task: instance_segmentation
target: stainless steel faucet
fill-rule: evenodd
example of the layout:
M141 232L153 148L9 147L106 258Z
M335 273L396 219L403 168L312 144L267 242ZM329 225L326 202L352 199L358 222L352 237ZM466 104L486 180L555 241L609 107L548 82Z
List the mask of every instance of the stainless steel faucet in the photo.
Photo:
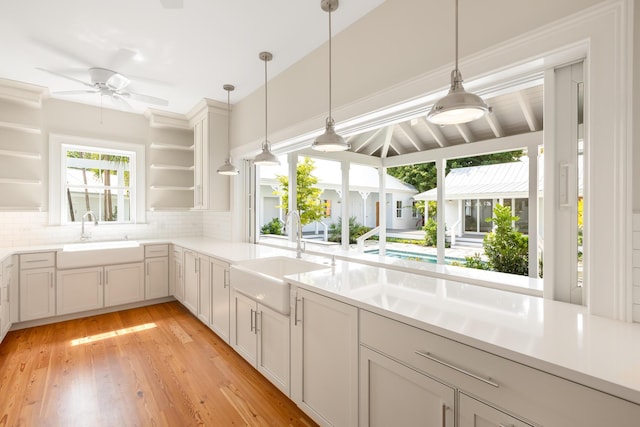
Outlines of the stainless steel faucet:
M96 216L94 212L90 210L86 212L85 212L82 217L81 236L81 240L86 240L92 237L90 233L85 233L85 219L89 217L93 217L94 225L96 226L98 225L98 221Z
M296 244L297 242L296 251L296 258L300 258L303 251L302 244L302 227L300 215L298 210L292 210L287 214L285 222L289 222L290 217L294 216L298 222L296 223L297 229L297 233Z

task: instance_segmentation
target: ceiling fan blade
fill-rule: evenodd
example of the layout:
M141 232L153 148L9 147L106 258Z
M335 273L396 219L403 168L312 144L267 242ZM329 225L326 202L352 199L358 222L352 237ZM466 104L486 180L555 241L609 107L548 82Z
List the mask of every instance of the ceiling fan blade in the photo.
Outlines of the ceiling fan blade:
M183 8L184 4L183 5L183 0L160 0L160 2L164 8L169 9L178 9Z
M73 81L92 88L95 87L91 84L67 75L59 73L55 71L42 68L38 67L36 67L36 69L64 78Z
M101 91L95 90L72 90L68 91L57 91L52 93L52 94L57 95L72 95L89 94L98 93Z
M134 109L131 104L129 104L125 99L124 101L123 97L117 94L112 95L112 97L114 101L114 103L118 104L124 109L130 111L134 111Z
M168 106L168 100L147 95L130 92L126 92L118 94L121 96L125 96L133 100L139 101L151 104L163 106Z

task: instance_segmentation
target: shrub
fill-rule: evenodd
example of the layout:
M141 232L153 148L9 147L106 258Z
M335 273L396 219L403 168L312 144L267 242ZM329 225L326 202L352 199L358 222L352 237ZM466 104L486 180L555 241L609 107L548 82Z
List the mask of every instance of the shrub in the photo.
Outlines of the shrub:
M511 214L511 208L497 204L494 209L494 217L485 219L488 222L493 222L495 226L494 231L486 235L483 241L484 252L488 260L489 266L492 270L507 273L522 275L528 275L528 237L517 231L513 228L512 223L520 218Z
M264 234L281 235L283 234L282 230L284 225L282 221L278 218L273 218L270 222L264 225L261 229L261 233Z
M425 241L427 246L437 246L437 222L433 218L429 218L423 228L425 232Z
M465 257L465 262L464 266L468 267L469 268L473 268L483 270L490 270L490 266L489 265L486 261L482 260L480 255L481 254L477 253L470 257L469 256Z
M356 239L364 234L370 230L370 228L362 225L357 222L355 217L349 217L349 243L352 244L356 243ZM329 227L329 233L328 240L332 242L341 242L342 230L342 221L339 216L337 223L332 223Z

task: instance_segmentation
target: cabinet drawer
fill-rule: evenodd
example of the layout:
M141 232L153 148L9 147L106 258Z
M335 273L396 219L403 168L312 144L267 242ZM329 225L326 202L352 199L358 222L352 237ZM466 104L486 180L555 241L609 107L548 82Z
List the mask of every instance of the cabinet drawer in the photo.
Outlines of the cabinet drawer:
M39 252L35 253L21 254L20 257L20 268L21 270L34 268L51 267L55 266L55 252Z
M515 414L524 421L531 420L533 425L558 426L601 426L605 425L634 426L640 418L640 406L612 396L504 358L376 314L360 310L360 339L362 344L378 350L417 370L457 388L507 413Z
M166 244L161 244L157 245L145 245L145 258L157 257L161 257L168 256L169 252L168 245Z

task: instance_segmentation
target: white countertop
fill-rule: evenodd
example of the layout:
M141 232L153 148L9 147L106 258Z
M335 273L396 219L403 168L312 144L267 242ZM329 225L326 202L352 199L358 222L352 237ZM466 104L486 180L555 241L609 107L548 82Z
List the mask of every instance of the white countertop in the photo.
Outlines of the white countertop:
M640 405L640 325L621 322L591 315L584 307L457 281L407 272L395 265L395 269L370 266L378 256L350 257L351 262L340 260L345 254L335 251L338 261L335 267L308 273L288 276L289 281L301 287L506 358L626 399ZM289 249L237 242L219 241L209 238L189 237L168 239L139 240L140 244L172 243L232 264L245 260L277 256L295 257L295 253ZM41 246L0 248L0 260L15 253L62 250L63 244ZM304 253L303 258L317 261L317 257Z
M335 268L288 276L289 282L301 287L463 343L511 360L521 363L640 404L640 325L612 320L588 314L585 307L447 280L354 263L340 262Z

